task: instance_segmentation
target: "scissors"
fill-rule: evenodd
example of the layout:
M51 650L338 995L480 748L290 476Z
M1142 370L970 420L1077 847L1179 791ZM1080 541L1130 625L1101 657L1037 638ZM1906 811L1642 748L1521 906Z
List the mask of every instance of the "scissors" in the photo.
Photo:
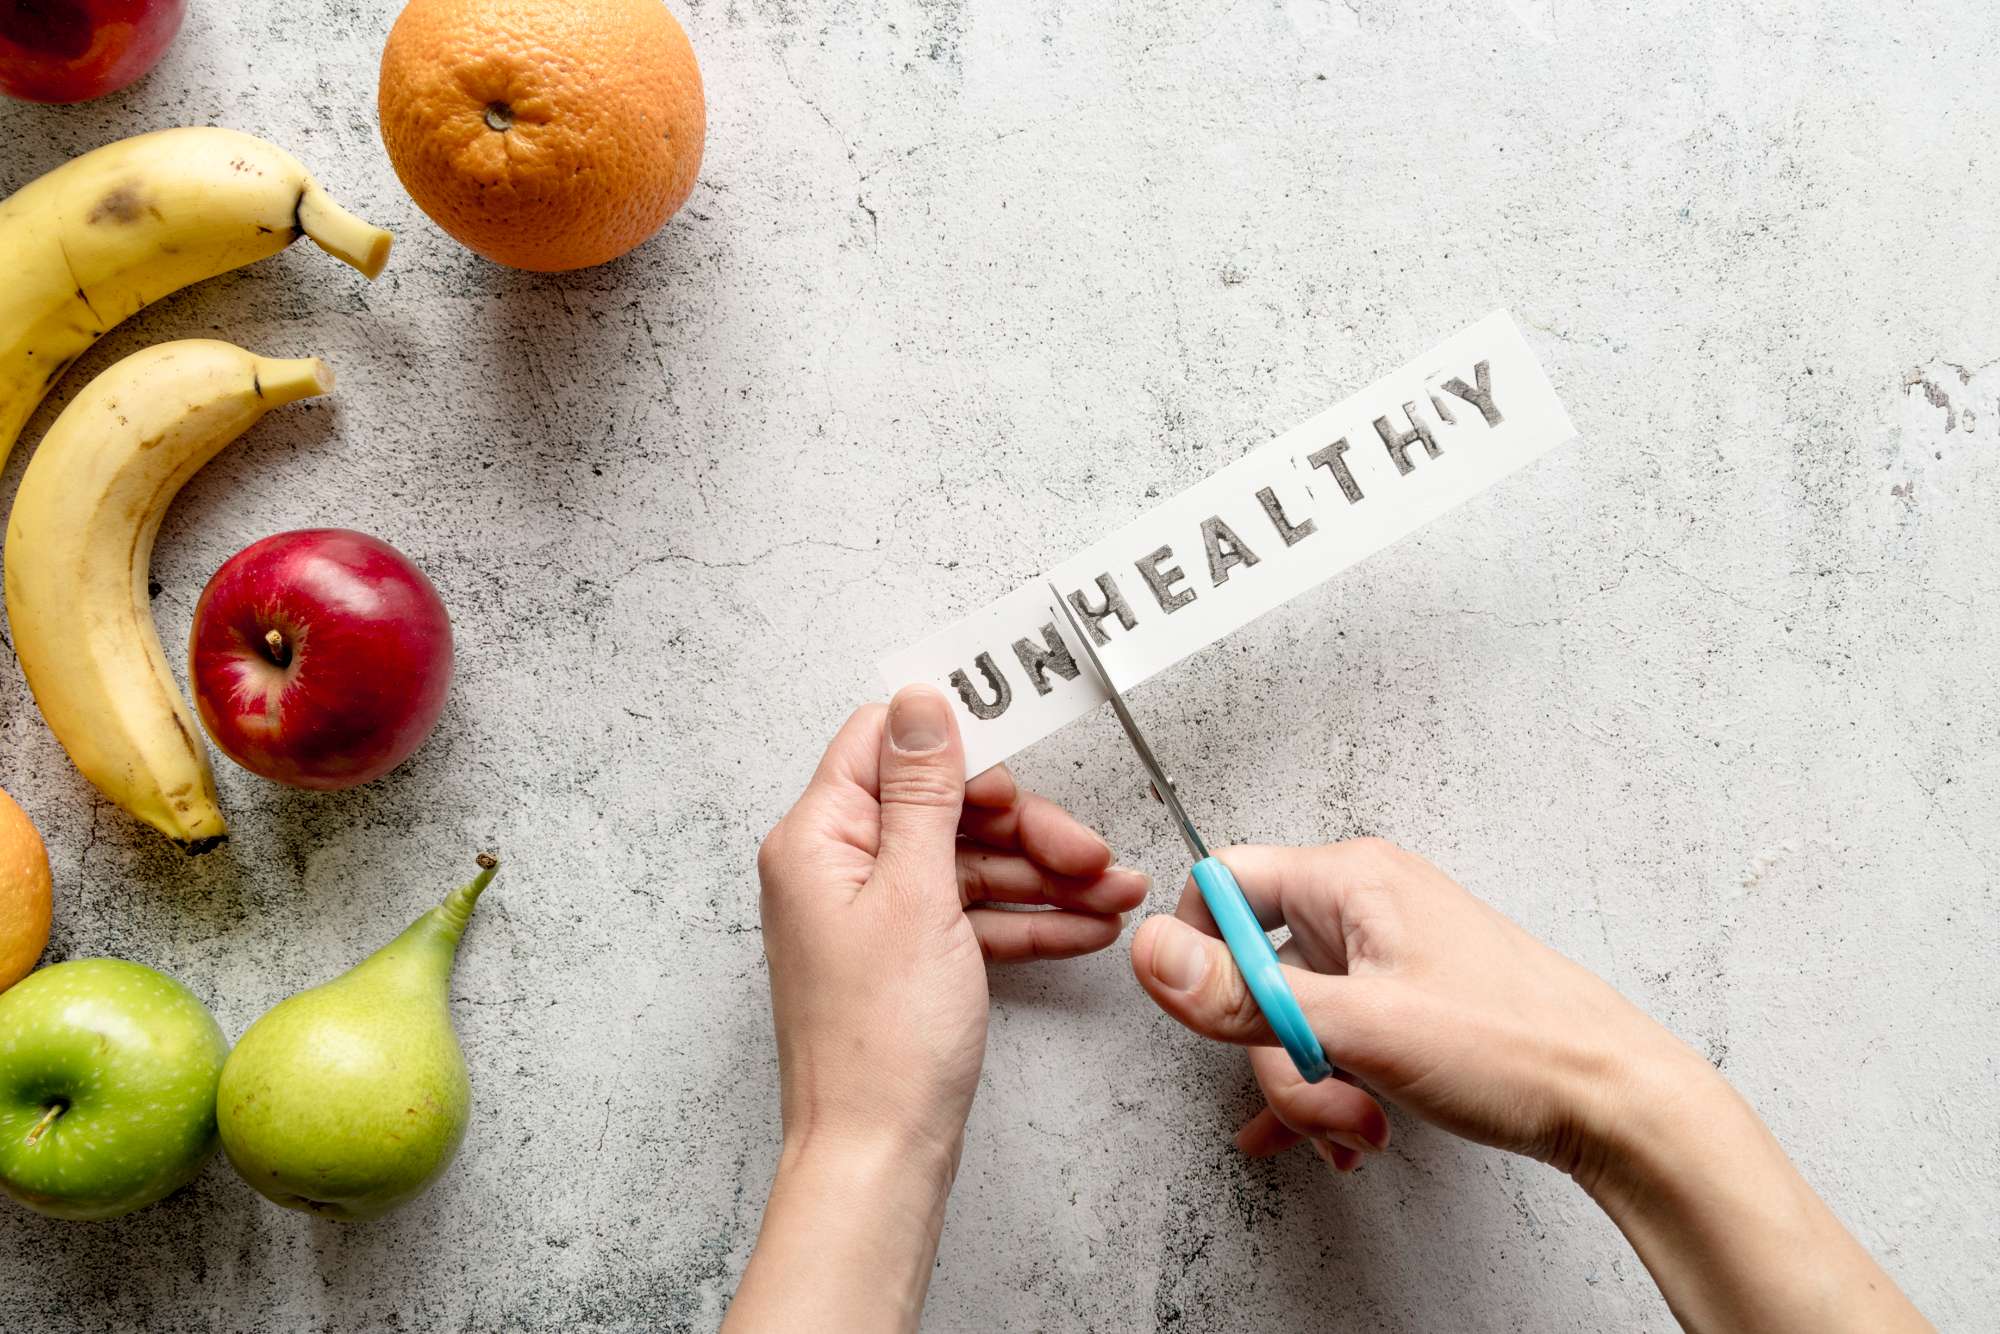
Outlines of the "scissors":
M1229 868L1210 853L1180 801L1174 780L1165 772L1095 650L1093 639L1053 582L1048 586L1075 642L1082 646L1082 655L1105 692L1128 739L1151 780L1153 793L1167 808L1194 861L1191 875L1255 1001L1306 1083L1317 1083L1333 1072L1284 976L1277 955Z

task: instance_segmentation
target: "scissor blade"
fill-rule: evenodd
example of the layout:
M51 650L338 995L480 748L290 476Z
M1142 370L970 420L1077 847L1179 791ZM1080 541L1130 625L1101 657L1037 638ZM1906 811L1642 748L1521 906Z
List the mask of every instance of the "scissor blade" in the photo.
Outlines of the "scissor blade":
M1135 747L1146 760L1149 770L1157 770L1157 764L1121 693L1112 681L1095 648L1092 636L1056 586L1052 582L1049 587L1057 609L1069 626L1073 640L1080 646L1086 661L1111 703L1118 718Z
M1207 849L1180 802L1176 785L1161 765L1132 714L1123 695L1112 681L1094 646L1093 638L1060 590L1051 582L1048 586L1060 614L1071 630L1071 637L1080 647L1085 661L1100 684L1132 746L1151 780L1155 793L1168 809L1191 853L1200 861L1208 856Z

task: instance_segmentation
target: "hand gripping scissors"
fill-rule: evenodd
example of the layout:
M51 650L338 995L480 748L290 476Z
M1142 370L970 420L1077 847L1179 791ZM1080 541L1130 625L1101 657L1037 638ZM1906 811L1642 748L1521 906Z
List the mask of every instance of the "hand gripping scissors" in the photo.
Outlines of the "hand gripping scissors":
M1048 588L1084 659L1106 694L1128 739L1151 780L1153 793L1167 808L1194 861L1192 877L1256 1003L1305 1081L1312 1084L1328 1077L1333 1071L1284 976L1277 955L1230 870L1218 859L1211 855L1183 806L1172 778L1165 772L1097 654L1092 637L1053 582Z

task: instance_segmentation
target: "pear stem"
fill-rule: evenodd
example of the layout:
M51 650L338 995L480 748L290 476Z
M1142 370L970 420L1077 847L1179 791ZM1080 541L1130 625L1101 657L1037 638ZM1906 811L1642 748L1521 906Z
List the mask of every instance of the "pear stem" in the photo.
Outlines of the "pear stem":
M31 1146L37 1143L42 1136L68 1109L69 1104L65 1101L59 1100L50 1105L39 1122L31 1128L26 1137L26 1143Z
M476 859L479 871L473 880L452 892L436 911L454 939L462 932L471 919L477 900L493 878L499 866L498 858L490 853L481 852Z

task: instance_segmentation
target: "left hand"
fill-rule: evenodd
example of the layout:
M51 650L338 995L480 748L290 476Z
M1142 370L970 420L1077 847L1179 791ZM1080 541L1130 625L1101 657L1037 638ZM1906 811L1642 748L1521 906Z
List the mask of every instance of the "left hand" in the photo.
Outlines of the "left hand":
M1003 766L964 781L962 744L945 697L928 687L909 687L884 706L863 707L836 735L802 797L766 838L759 855L763 923L778 1041L787 1154L820 1140L865 1148L889 1146L953 1172L982 1062L988 1010L985 964L1070 957L1102 949L1118 939L1122 913L1143 901L1149 883L1142 873L1114 866L1109 845L1050 801L1021 791ZM981 906L994 903L1041 906L1033 913Z
M778 1042L784 1142L757 1245L728 1313L725 1331L916 1329L983 1057L988 1011L985 963L1068 957L1101 949L1119 937L1122 911L1143 901L1146 877L1114 866L1105 842L1044 799L1021 792L1003 768L964 780L962 744L945 698L933 689L914 686L855 714L832 742L803 796L766 838L759 856L764 937ZM1042 911L1006 911L991 904L1038 905Z

